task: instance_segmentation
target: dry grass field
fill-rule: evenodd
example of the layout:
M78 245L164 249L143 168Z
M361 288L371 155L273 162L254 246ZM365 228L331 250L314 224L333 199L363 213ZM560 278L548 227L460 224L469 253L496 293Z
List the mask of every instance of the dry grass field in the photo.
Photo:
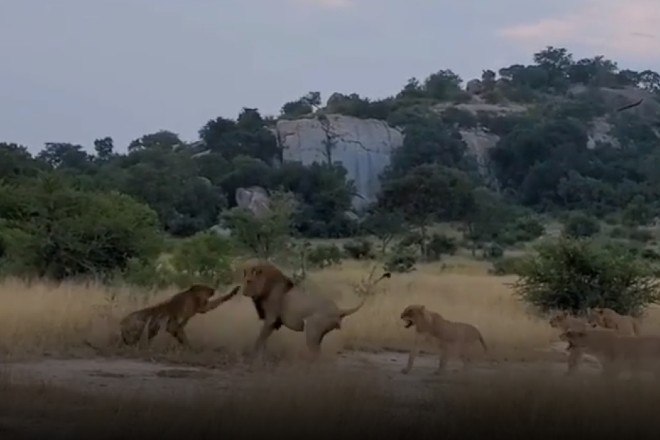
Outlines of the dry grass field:
M260 326L250 300L239 295L209 314L193 317L187 329L193 350L181 350L165 331L148 347L126 349L113 345L119 319L123 314L171 295L174 289L151 295L136 290L66 283L57 285L6 280L0 287L0 368L0 438L40 438L44 431L55 431L63 438L95 434L95 438L115 438L120 435L160 438L178 438L184 434L198 438L253 438L276 433L295 438L379 437L402 438L416 435L449 438L579 438L628 434L640 438L660 427L655 415L660 402L660 387L635 378L607 382L596 375L563 376L563 353L550 349L559 339L544 317L535 316L515 298L509 285L515 278L488 276L485 266L457 258L446 265L426 265L409 274L396 274L380 283L361 311L345 319L342 330L333 332L324 340L324 355L330 363L309 364L298 360L305 352L304 336L284 329L274 334L267 347L272 358L287 360L267 369L251 368L241 356L250 350ZM404 329L399 316L405 305L420 303L450 319L473 323L481 330L490 349L486 359L474 359L489 374L453 373L438 377L430 374L436 358L420 362L407 377L399 373L405 362L405 354L394 357L397 351L406 351L412 339L412 331ZM130 358L165 365L193 365L214 368L193 378L172 373L135 376L137 386L124 393L112 394L130 380L127 373L93 372L103 379L104 393L88 392L94 376L82 370L71 373L69 381L81 386L69 387L48 380L65 364L44 364L43 377L35 383L21 377L21 362L44 363L48 359L95 359L95 369L105 361ZM344 262L341 266L311 273L307 289L333 298L344 308L359 302L353 288L371 269L366 263ZM643 322L643 332L660 334L660 311L652 307ZM346 353L384 353L376 363L357 361ZM162 389L161 399L147 399L149 387ZM85 345L86 340L100 349L96 352Z

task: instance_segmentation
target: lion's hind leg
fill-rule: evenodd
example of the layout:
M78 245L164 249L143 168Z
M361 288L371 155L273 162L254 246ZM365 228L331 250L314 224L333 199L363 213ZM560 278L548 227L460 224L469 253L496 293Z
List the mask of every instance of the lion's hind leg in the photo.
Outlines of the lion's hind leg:
M339 325L336 319L324 317L314 317L305 321L306 342L308 348L314 357L316 357L320 354L321 348L321 344L325 336L331 331L339 327Z
M184 328L188 320L189 319L184 319L180 321L175 317L170 317L168 320L166 330L182 345L188 347L190 346L186 335L184 331Z

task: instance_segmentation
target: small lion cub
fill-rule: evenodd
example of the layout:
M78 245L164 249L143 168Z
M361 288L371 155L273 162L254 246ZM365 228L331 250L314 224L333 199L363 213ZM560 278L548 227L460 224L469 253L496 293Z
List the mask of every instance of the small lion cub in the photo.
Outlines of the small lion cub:
M438 313L428 310L422 305L410 305L405 308L400 317L405 323L406 329L414 325L416 331L414 343L409 355L407 366L401 372L406 375L411 369L415 358L419 352L419 339L431 336L437 341L441 350L438 367L436 374L442 373L446 366L448 353L458 354L465 368L469 360L467 350L473 344L479 342L485 352L487 352L487 347L479 330L471 324L446 320Z

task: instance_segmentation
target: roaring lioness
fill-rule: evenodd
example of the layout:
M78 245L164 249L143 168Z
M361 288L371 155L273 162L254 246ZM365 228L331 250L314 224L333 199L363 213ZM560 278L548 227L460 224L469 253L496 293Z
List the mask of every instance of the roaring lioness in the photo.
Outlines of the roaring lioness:
M588 318L588 323L593 327L600 327L613 330L622 335L640 335L640 324L638 319L634 317L626 315L622 315L609 308L594 308L589 311Z
M620 372L622 367L627 365L631 370L648 369L657 374L660 370L660 336L651 335L631 336L622 335L613 330L607 329L590 329L580 330L570 329L560 335L561 339L568 342L571 346L595 356L601 364L603 374L616 374ZM569 369L568 374L573 373L579 364L579 357L569 357Z
M305 332L307 346L314 357L320 353L322 340L330 331L341 328L342 319L358 311L364 305L364 300L355 307L348 309L341 309L331 300L323 296L307 293L296 286L294 282L271 263L266 261L252 261L243 268L243 295L252 299L259 319L264 321L255 344L255 351L259 354L263 352L267 338L276 330L280 329L282 325L296 332Z
M399 316L405 323L405 328L415 327L415 339L409 357L407 365L402 371L405 375L409 372L419 351L419 340L426 337L430 337L436 340L441 350L438 368L436 373L442 372L446 366L448 353L457 353L462 361L464 368L469 360L467 350L471 345L477 342L483 347L484 352L487 352L487 347L479 330L471 324L446 320L439 314L429 310L423 305L408 305Z
M129 314L122 319L120 323L122 340L126 345L135 345L140 339L148 322L148 340L153 339L159 331L163 321L167 320L166 329L180 344L188 346L189 344L183 328L195 314L201 314L209 312L236 295L241 286L236 286L226 295L211 301L210 298L214 296L215 290L208 286L196 284L184 291L177 293L167 300L158 304L138 310Z

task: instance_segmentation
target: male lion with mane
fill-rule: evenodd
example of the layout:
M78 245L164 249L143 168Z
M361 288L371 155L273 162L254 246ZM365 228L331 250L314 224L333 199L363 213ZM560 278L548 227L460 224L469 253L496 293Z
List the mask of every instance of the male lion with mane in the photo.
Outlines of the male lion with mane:
M209 312L236 295L241 286L236 286L225 296L209 301L216 291L212 288L204 285L195 284L186 290L176 294L167 300L152 306L144 308L129 314L122 319L120 323L122 340L126 345L134 345L139 341L148 322L148 341L152 340L160 330L162 322L167 319L166 329L181 345L190 346L184 331L185 324L195 315Z
M593 327L600 327L613 330L622 335L640 335L640 325L639 320L631 316L618 314L615 310L608 308L593 308L589 313L588 322Z
M652 335L632 336L620 335L616 331L607 329L590 329L580 330L570 329L560 335L561 339L567 342L578 350L572 350L569 359L569 369L567 374L574 372L578 366L581 352L587 352L596 357L601 364L603 374L615 375L619 373L622 367L627 365L631 370L638 370L642 369L652 371L657 375L660 371L660 336Z
M409 372L419 351L419 337L432 337L437 341L441 350L438 367L436 375L444 370L449 352L457 353L462 361L464 369L469 361L467 349L472 345L478 342L486 353L487 347L479 330L471 324L446 320L439 314L429 310L423 305L408 305L399 317L405 322L405 328L415 327L415 339L409 357L407 365L402 371L405 375Z
M296 286L294 282L271 263L266 261L252 261L244 266L243 275L243 295L252 299L259 319L263 321L263 325L255 343L255 352L262 354L266 341L273 331L280 329L283 325L291 330L298 332L305 332L307 346L314 358L320 353L322 340L330 331L341 328L342 319L358 311L364 304L364 299L355 307L348 309L341 309L331 300L322 296L307 293Z

